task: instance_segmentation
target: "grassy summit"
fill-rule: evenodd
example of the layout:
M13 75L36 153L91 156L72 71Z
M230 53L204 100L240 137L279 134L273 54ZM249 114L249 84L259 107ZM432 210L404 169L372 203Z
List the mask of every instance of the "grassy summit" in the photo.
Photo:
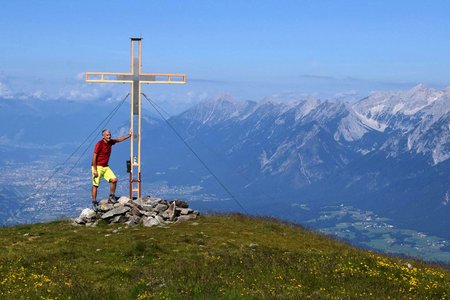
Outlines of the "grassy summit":
M262 298L301 299L307 298L320 299L448 299L450 295L450 270L416 261L389 257L358 249L318 234L272 220L250 218L238 215L210 216L165 227L130 227L102 224L96 227L75 227L67 222L59 222L0 228L1 261L0 272L0 299L186 299L190 298L213 299L221 298L234 299L258 299Z

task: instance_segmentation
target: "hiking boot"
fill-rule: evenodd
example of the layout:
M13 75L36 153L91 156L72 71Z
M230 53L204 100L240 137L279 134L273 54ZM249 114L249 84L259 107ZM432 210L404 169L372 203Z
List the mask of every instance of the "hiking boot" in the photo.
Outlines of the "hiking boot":
M115 202L116 204L117 200L114 194L110 194L109 197L109 201L114 204Z
M96 213L99 212L98 203L99 202L93 201L92 204L92 208Z

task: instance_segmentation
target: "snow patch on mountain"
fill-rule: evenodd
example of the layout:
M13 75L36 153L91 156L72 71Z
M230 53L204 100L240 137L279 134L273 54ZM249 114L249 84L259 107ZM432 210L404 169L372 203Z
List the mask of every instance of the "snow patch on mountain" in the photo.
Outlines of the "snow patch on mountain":
M442 201L442 205L446 206L447 205L448 205L450 199L450 195L449 191L447 191L444 196Z
M356 111L354 111L354 112L362 123L363 124L372 129L376 130L383 133L388 126L387 125L377 121L378 120L369 118L362 114Z

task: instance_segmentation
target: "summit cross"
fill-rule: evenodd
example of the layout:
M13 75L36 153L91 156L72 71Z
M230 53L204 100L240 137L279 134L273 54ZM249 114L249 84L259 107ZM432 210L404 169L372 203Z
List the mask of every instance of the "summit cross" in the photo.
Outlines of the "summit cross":
M141 198L141 107L141 84L186 84L186 74L176 74L144 73L141 72L142 64L142 38L131 38L131 72L127 73L109 72L85 72L85 78L86 82L115 83L127 83L131 84L131 98L130 127L134 135L130 140L130 165L128 169L130 173L130 199L133 199L134 193L137 193L137 198Z

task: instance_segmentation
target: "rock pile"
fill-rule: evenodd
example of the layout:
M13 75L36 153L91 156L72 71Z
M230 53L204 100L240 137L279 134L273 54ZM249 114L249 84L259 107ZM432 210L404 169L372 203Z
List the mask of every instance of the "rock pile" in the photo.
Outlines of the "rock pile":
M100 220L104 220L110 223L123 223L130 226L141 224L148 227L183 221L199 217L199 212L189 208L185 201L177 200L168 201L159 198L147 197L140 198L132 201L129 197L122 196L113 205L108 199L104 199L99 202L97 213L93 209L87 208L82 211L79 217L73 220L75 225L90 226L95 226Z

